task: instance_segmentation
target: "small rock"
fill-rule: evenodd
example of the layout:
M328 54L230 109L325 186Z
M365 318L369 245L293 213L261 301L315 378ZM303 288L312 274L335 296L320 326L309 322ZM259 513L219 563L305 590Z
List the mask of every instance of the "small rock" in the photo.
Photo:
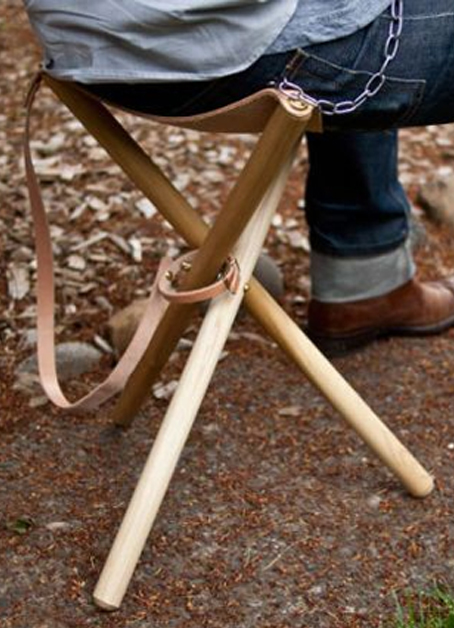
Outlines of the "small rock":
M41 407L45 405L49 402L49 400L46 396L42 395L31 398L28 404L30 408L34 409L35 408Z
M418 202L425 211L427 216L434 221L442 224L449 225L454 227L454 175L450 175L427 183L421 187L418 197Z
M59 379L63 381L77 376L89 371L97 365L102 357L102 353L97 349L88 343L76 342L68 342L57 345L56 350L56 360ZM32 374L37 373L38 369L36 355L32 355L21 363L16 370L17 375L21 378L25 372Z
M258 259L254 272L256 278L275 299L282 297L284 293L284 281L282 272L272 258L267 255L262 253Z
M378 495L371 495L367 500L367 505L371 508L375 510L379 508L382 501L381 497Z
M114 349L116 355L122 355L130 342L144 314L147 303L147 299L140 299L135 301L125 308L114 314L109 320L107 326L110 341Z

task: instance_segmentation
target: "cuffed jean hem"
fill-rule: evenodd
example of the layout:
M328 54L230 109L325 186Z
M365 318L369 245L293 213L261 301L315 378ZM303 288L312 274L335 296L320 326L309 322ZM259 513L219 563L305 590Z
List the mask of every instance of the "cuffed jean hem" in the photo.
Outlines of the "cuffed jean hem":
M364 242L359 242L356 246L350 243L347 245L339 239L346 233L351 235L346 226L344 232L341 225L335 236L338 240L337 248L327 245L326 238L322 238L317 232L315 227L311 224L310 242L311 250L316 250L321 255L337 259L342 258L347 261L352 259L373 258L394 252L398 248L404 244L409 236L408 218L404 217L397 225L391 223L385 226L391 229L393 227L398 234L393 240L386 240L384 237L380 242L379 238L381 234L373 225L361 227L364 234ZM367 236L371 234L374 235L374 243L365 241Z
M407 282L414 276L416 268L414 263L409 239L403 245L392 251L381 255L358 258L349 258L332 256L312 250L310 271L312 287L312 298L322 302L331 303L343 303L376 297L386 294Z

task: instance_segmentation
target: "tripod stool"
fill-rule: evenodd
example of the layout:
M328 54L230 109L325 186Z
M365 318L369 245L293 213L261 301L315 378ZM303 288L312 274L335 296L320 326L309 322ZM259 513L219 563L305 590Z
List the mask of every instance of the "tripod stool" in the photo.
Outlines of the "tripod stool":
M41 78L99 142L139 189L159 210L165 218L196 252L184 269L182 281L175 300L170 302L139 360L130 371L127 383L114 410L114 422L123 428L130 425L197 308L191 297L214 280L224 282L223 269L229 256L237 271L235 288L228 289L211 301L194 345L96 587L94 597L96 604L109 611L119 608L156 516L242 300L254 317L413 496L424 497L433 490L433 479L429 474L310 341L296 324L251 275L282 193L299 143L306 130L320 130L320 113L311 105L276 89L266 89L237 103L209 113L183 118L152 117L154 121L202 131L260 133L257 144L211 229L112 115L104 104L73 83L57 80L44 73ZM178 293L188 294L188 301L180 302Z

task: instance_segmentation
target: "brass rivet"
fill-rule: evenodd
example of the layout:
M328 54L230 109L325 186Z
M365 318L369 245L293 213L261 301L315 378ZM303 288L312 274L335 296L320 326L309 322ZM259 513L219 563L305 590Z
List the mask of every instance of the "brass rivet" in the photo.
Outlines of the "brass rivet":
M250 285L247 283L245 284L243 289L244 293L247 293L250 289Z
M169 270L165 272L165 277L168 281L172 281L173 279L173 273Z
M180 266L183 271L187 272L191 269L192 265L191 263L187 261L183 261Z

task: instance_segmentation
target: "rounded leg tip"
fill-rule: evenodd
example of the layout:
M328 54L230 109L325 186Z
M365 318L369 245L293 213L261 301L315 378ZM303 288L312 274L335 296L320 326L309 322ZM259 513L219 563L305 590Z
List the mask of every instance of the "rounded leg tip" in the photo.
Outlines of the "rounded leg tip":
M95 605L102 610L110 612L115 611L119 609L120 605L115 605L107 602L96 595L94 595L93 598Z
M435 487L434 477L429 476L425 482L421 482L417 487L413 487L411 491L412 496L419 498L424 498L431 494Z

